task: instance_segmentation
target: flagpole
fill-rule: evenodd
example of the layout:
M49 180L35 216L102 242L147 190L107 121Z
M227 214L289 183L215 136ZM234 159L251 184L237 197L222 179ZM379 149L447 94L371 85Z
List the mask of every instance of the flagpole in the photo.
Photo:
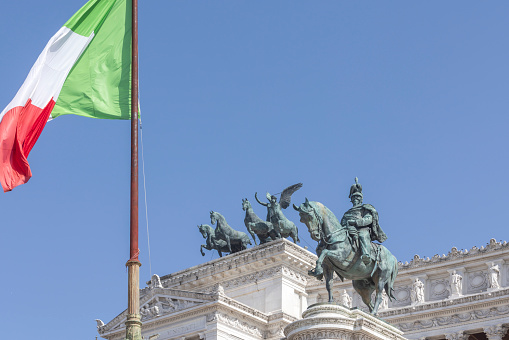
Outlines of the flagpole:
M128 309L126 325L126 340L141 340L141 317L139 313L140 308L139 303L139 267L142 265L138 258L139 253L138 242L138 0L132 0L132 52L131 93L131 158L130 223L130 258L126 265L128 268Z

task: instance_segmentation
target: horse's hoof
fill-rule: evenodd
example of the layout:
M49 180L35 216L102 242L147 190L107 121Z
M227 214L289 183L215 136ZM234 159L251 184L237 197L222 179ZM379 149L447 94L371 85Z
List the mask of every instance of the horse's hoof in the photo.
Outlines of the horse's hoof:
M308 275L313 276L320 280L323 278L323 272L319 269L316 268L308 271Z

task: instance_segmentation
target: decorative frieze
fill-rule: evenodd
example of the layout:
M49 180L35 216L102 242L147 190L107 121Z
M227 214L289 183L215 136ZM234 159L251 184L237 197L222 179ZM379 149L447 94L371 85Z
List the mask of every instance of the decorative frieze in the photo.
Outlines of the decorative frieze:
M498 307L494 307L487 309L468 311L460 313L432 318L430 319L422 319L409 323L402 322L395 325L404 332L411 332L419 330L428 329L434 327L440 327L452 325L456 325L464 323L468 323L472 321L484 319L494 318L505 315L509 315L509 305L506 305Z
M450 295L450 284L448 279L438 279L436 280L431 280L430 283L430 300L440 300L446 298Z
M235 317L222 313L217 313L216 316L217 320L222 323L249 334L260 337L263 337L263 333L258 327L243 321L242 321Z
M467 293L472 294L472 293L481 292L482 290L486 290L488 287L488 280L487 273L484 271L476 271L467 274L468 276L468 286Z

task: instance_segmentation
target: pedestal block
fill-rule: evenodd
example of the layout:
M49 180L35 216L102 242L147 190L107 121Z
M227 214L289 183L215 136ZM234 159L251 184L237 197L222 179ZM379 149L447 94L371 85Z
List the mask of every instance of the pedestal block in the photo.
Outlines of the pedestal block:
M316 340L321 339L326 340L330 339L355 340L404 340L403 332L389 324L360 310L356 309L351 310L341 305L326 303L318 303L310 306L302 315L303 319L294 322L285 327L284 332L287 340Z

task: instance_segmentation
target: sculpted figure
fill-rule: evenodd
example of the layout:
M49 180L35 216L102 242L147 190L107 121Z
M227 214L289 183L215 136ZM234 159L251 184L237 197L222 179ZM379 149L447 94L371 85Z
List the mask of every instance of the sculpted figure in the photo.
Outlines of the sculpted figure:
M410 297L411 297L411 302L414 303L419 303L424 302L424 283L417 278L415 278L414 282L412 285L412 289Z
M232 251L232 247L239 246L241 251L247 249L247 244L251 245L252 244L248 237L246 233L235 230L229 226L225 218L218 212L210 211L211 224L213 225L217 223L217 226L215 230L215 236L216 240L221 240L226 241L227 246L230 253L234 253L237 251Z
M326 287L329 295L329 302L333 302L332 286L334 272L338 275L341 280L345 278L352 280L353 287L360 296L372 314L376 315L382 301L382 296L384 289L390 299L395 299L393 285L398 272L398 264L396 258L383 246L369 241L363 252L359 251L360 246L354 246L355 241L352 236L357 235L360 241L360 234L375 235L374 239L383 241L387 238L378 225L378 215L372 206L362 205L362 201L355 197L354 207L345 214L346 218L342 219L348 223L342 224L330 210L321 203L307 200L298 207L294 205L294 209L299 212L301 222L306 224L312 239L319 242L316 250L318 257L315 268L307 273L319 279L325 278ZM354 193L363 193L360 184L356 183L355 187L350 196L357 197ZM376 290L375 301L371 302L371 295ZM359 232L362 227L366 229Z
M490 267L489 270L489 276L490 288L495 289L501 288L498 280L500 272L499 268L500 267L492 262Z
M340 297L339 303L344 306L350 308L352 308L352 299L345 289L343 289L341 294Z
M388 306L389 298L385 291L385 289L382 294L382 301L380 307L381 310L385 310L389 308Z
M298 183L287 188L282 192L279 203L277 201L277 197L268 193L266 195L269 202L265 203L260 201L255 192L255 198L259 204L267 207L267 221L271 222L272 224L277 238L285 238L289 236L293 239L294 243L300 242L298 235L298 230L294 223L288 220L284 215L281 208L286 209L290 205L291 199L291 195L296 191L302 187L302 183Z
M153 274L151 278L151 287L152 289L157 288L163 288L160 278L157 274Z
M244 221L246 227L248 231L251 235L256 245L256 240L254 234L256 234L260 241L260 245L271 241L277 238L274 228L271 222L260 219L254 212L250 203L247 198L242 200L242 208L246 213Z
M454 295L461 295L462 293L462 276L458 274L457 273L454 269L451 275L451 294Z
M362 204L363 200L362 187L358 182L357 176L355 179L355 184L351 186L349 198L350 198L353 205L342 217L341 224L347 228L352 239L354 246L360 247L362 253L361 258L364 263L368 264L374 259L370 257L371 249L371 241L377 241L381 243L385 241L387 237L380 227L378 221L378 213L372 205L368 204Z

